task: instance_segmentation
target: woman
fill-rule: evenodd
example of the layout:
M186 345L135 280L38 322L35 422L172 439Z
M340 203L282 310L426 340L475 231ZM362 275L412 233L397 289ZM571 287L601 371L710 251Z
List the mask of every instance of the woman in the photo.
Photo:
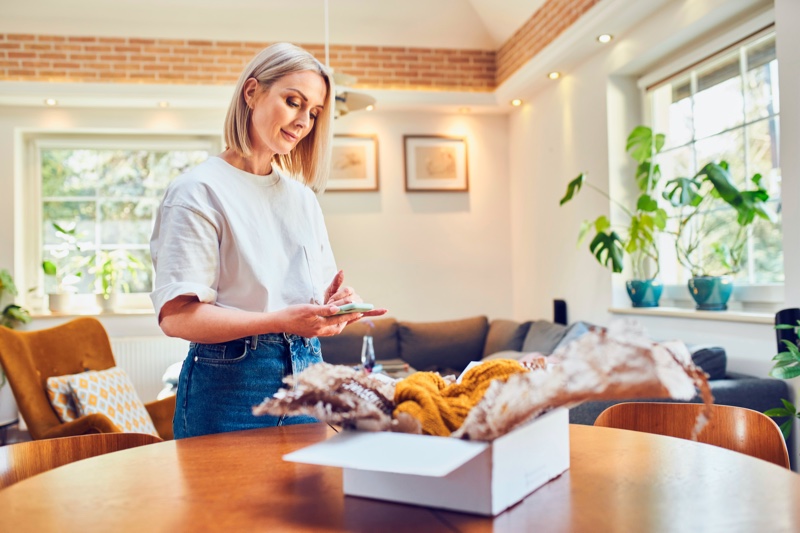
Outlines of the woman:
M321 211L313 191L323 189L329 165L334 91L328 70L307 52L284 42L267 47L250 62L240 77L225 122L226 150L174 180L160 205L150 246L156 273L155 290L151 295L161 328L168 335L192 341L180 374L173 425L176 438L283 424L314 422L312 417L277 418L252 416L251 408L281 388L283 378L321 360L319 336L334 335L359 317L383 315L386 310L336 315L339 305L361 301L352 288L343 286L343 274L336 269ZM297 176L304 184L288 176Z

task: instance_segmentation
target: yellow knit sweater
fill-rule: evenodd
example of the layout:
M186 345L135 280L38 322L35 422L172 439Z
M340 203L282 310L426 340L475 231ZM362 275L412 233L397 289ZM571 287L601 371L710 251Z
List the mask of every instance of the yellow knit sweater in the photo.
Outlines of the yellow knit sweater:
M511 375L527 371L519 362L509 359L501 359L486 362L471 369L463 376L461 383L448 385L437 373L427 372L418 372L396 383L394 400L396 407L393 414L396 418L399 413L408 413L421 423L423 433L429 435L448 436L462 425L471 408L480 402L492 381L497 380L506 381Z

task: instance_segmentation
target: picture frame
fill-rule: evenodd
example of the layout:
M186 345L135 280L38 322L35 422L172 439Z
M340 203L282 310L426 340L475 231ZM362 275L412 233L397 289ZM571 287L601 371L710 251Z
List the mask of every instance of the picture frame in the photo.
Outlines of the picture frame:
M331 167L331 173L327 184L326 191L335 191L362 192L379 190L378 155L378 140L377 135L365 134L334 134Z
M467 141L465 137L441 135L404 135L404 151L405 191L410 192L420 191L429 192L465 192L469 190Z

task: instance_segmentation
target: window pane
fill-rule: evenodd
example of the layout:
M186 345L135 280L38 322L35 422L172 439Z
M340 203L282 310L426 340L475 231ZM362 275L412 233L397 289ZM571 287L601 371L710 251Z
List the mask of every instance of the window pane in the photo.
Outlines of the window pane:
M782 242L782 230L780 213L778 215L778 224L774 225L760 218L753 223L752 248L754 273L752 282L757 284L774 283L784 283L784 272ZM770 206L775 210L776 206L774 204Z
M763 120L748 126L747 132L748 136L748 160L750 177L757 172L763 176L762 184L769 192L771 196L779 196L781 191L781 171L779 165L779 119L776 117L772 119Z
M688 177L695 174L693 151L691 145L660 153L656 158L656 160L661 170L662 180L670 180L679 177Z
M101 221L101 245L116 244L148 244L152 231L152 221L159 202L154 199L144 199L137 201L100 201Z
M101 176L98 194L105 197L121 197L144 196L158 198L162 197L169 182L192 166L206 159L208 155L206 151L164 151L134 150L111 150L97 152L104 162L98 172Z
M720 254L717 245L725 244L728 250L735 253L736 244L745 245L743 238L737 239L739 232L739 227L736 221L736 213L733 209L722 208L701 215L699 222L701 234L705 236L700 242L695 260L706 266L710 275L721 275L730 271L732 266L730 258ZM735 275L736 279L747 278L746 262L741 264L742 271ZM739 255L743 253L740 248Z
M742 82L739 72L738 54L726 58L706 69L698 74L698 90L694 98L694 108L696 139L700 139L742 124L744 120L743 105Z
M778 84L777 71L777 62L775 52L775 38L774 34L747 47L747 59L748 69L745 87L746 114L747 120L751 121L770 116L778 112L777 105L778 101L776 92Z
M78 241L90 247L95 241L95 202L63 202L51 201L43 203L43 242L47 245L61 244L66 240L58 235L52 223L55 223L64 229L69 231L76 227L75 236Z
M689 77L662 86L653 90L651 95L654 100L654 127L655 131L666 134L665 150L676 146L681 146L691 142L693 133L691 96L689 92Z
M741 187L745 182L744 137L742 129L737 129L732 131L720 134L697 142L696 147L698 171L708 163L712 162L727 161L729 165L729 170L735 183Z
M51 150L41 150L42 194L45 197L72 196L93 196L96 192L95 188L97 175L91 171L95 165L91 160L90 151L80 150L69 150L65 149Z
M141 263L142 268L138 268L133 267L134 272L126 270L121 273L121 290L129 289L129 292L151 292L153 284L152 264L149 250L130 250L127 252Z

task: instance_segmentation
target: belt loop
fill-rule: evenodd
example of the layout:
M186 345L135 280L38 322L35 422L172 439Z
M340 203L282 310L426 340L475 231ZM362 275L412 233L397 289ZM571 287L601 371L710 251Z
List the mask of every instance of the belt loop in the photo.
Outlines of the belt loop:
M284 332L283 334L284 338L288 344L291 344L291 340L289 336L289 334Z
M257 349L258 343L258 334L254 334L251 338L251 347L253 350Z

